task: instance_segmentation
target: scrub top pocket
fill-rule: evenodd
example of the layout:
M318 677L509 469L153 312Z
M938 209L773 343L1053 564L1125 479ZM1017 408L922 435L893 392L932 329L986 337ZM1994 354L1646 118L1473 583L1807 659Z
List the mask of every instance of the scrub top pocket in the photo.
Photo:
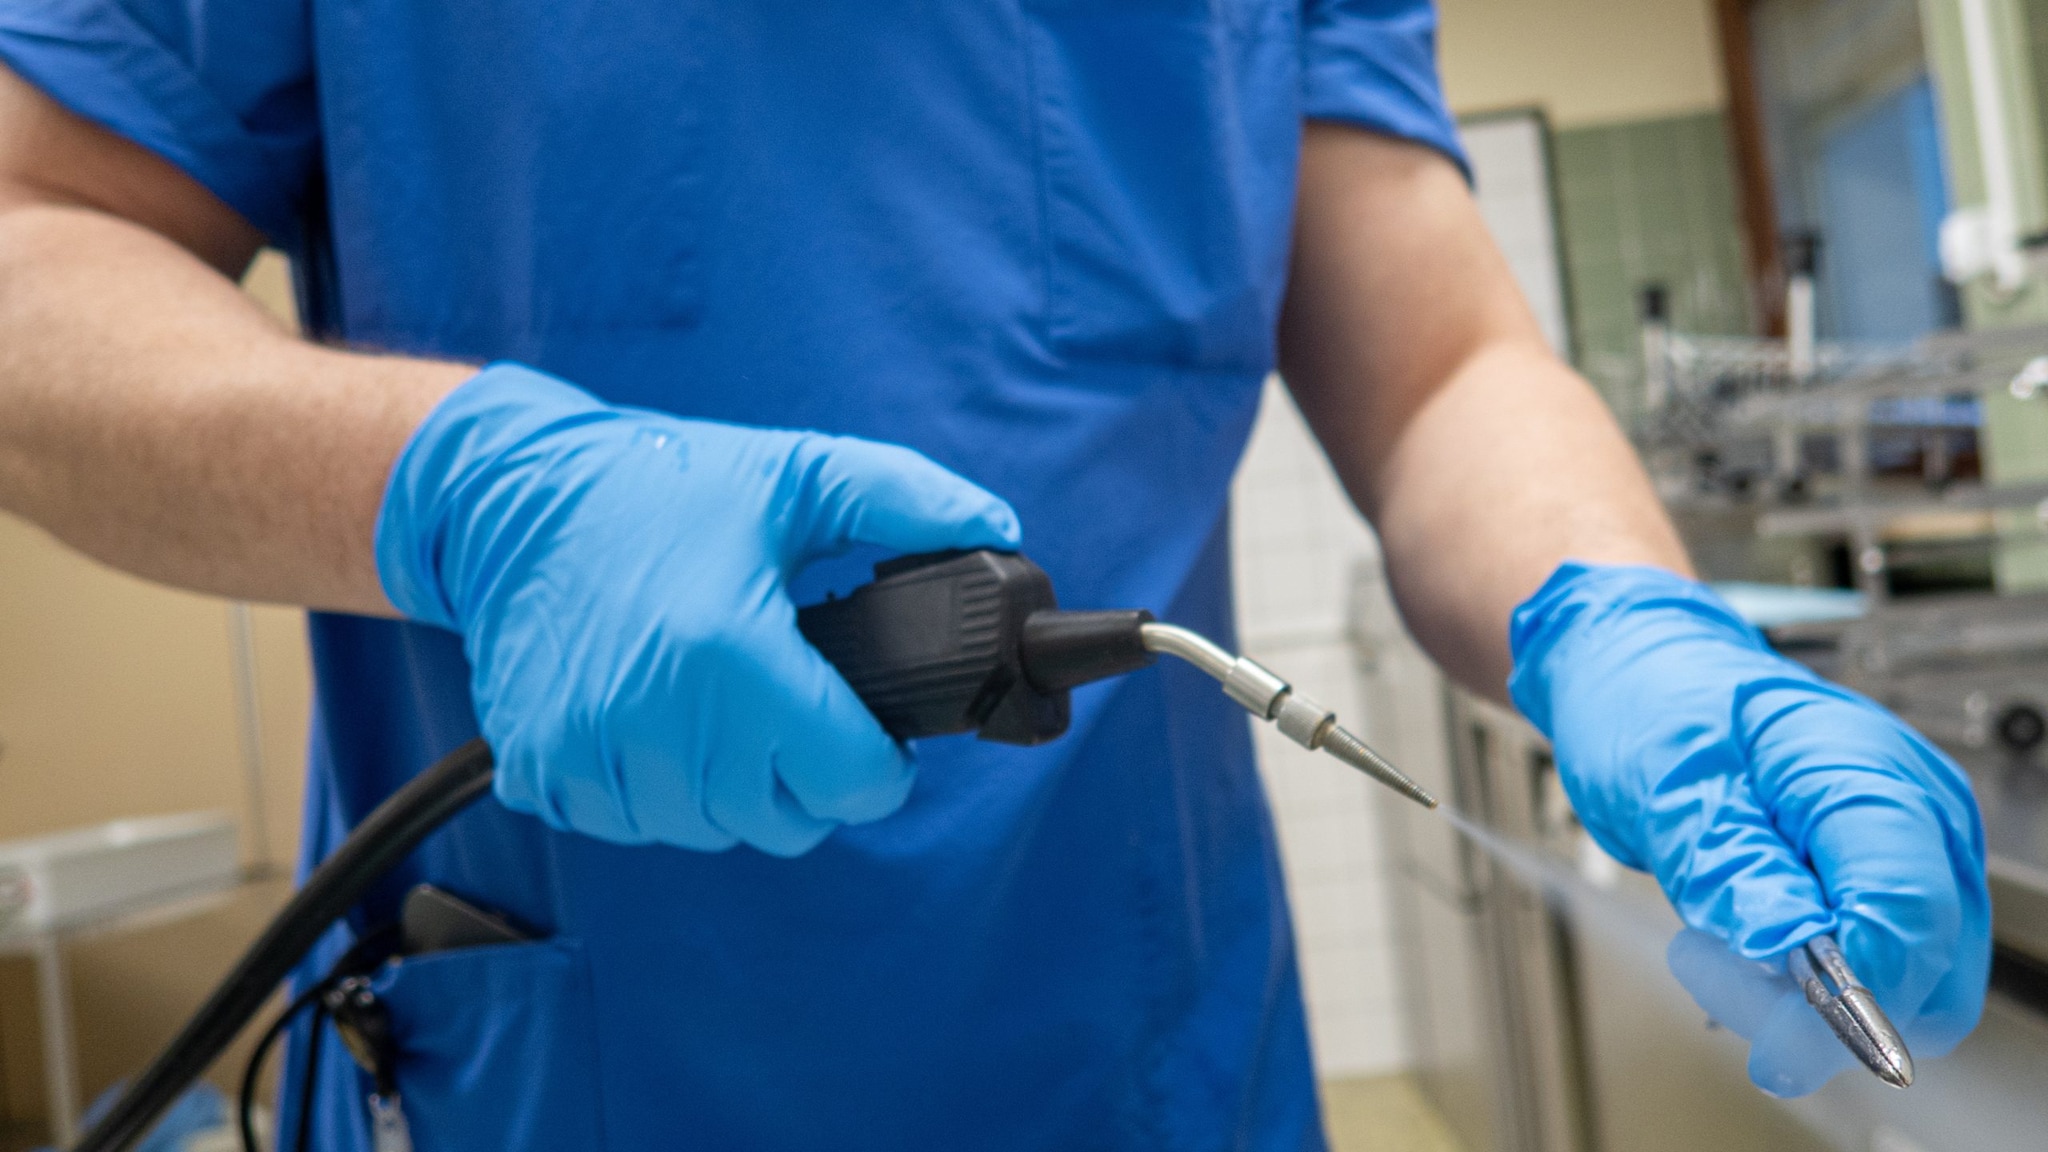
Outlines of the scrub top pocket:
M397 1081L414 1146L424 1152L552 1152L605 1148L600 1090L602 1082L587 957L576 941L554 940L463 949L396 960L379 973L373 986L390 1010L398 1047Z
M1262 373L1270 367L1291 214L1299 123L1298 93L1267 78L1293 73L1299 48L1295 6L1282 0L1024 0L1045 220L1048 342L1061 355L1085 361L1123 361L1205 370Z

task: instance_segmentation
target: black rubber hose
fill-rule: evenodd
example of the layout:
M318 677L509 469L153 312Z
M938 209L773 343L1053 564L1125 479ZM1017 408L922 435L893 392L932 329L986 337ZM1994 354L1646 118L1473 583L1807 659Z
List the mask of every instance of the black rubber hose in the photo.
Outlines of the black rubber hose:
M259 1082L264 1061L272 1047L283 1037L293 1020L307 1007L315 1002L332 985L331 979L318 982L301 993L276 1018L259 1039L246 1066L238 1089L236 1113L242 1152L263 1152L255 1131L254 1116ZM301 1111L309 1109L310 1101L301 1101ZM310 1058L307 1066L313 1066Z
M73 1152L124 1152L138 1142L177 1098L208 1069L333 923L350 911L367 889L409 854L422 840L490 789L493 765L490 748L480 739L467 743L406 784L374 810L314 872L183 1029L107 1114L73 1148Z
M325 1028L328 1017L323 1002L316 1002L311 1020L307 1053L302 1071L295 1138L290 1152L309 1152L312 1138L312 1120L318 1083L319 1069L326 1035ZM282 1119L279 1115L279 1134L281 1137ZM279 1144L276 1152L285 1152Z
M296 1017L309 1006L317 1007L325 994L348 976L369 971L391 954L400 938L398 925L389 925L363 936L343 956L328 974L305 989L282 1010L259 1038L246 1065L238 1094L237 1120L242 1140L242 1152L263 1152L255 1136L253 1120L257 1091L263 1064L270 1050L282 1037ZM317 1043L310 1046L306 1067L309 1078L316 1067L319 1050ZM301 1116L310 1113L310 1106L302 1106ZM319 1027L317 1018L312 1032L317 1035Z

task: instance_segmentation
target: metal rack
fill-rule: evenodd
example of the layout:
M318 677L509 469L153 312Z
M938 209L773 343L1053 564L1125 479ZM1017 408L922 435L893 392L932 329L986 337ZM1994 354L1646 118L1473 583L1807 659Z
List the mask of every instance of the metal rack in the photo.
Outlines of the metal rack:
M1666 501L1679 513L1743 511L1759 538L1832 538L1846 544L1855 582L1873 601L1882 600L1900 548L1919 548L1922 555L1963 548L1982 550L2023 537L2048 539L2039 528L2017 530L1992 515L2008 509L2048 514L2048 482L1990 486L1982 478L1981 428L1985 393L1998 389L2031 401L2048 386L2048 327L1934 336L1908 346L1816 345L1806 350L1785 341L1676 335L1653 319L1644 331L1644 411L1632 431Z

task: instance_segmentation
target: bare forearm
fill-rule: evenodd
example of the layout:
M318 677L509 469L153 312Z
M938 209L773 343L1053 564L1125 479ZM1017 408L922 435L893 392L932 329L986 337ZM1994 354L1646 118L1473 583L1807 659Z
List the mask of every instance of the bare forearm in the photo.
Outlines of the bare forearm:
M0 505L113 566L168 583L217 594L367 612L390 612L377 579L371 548L376 514L389 467L414 426L469 370L461 366L349 354L308 345L280 328L242 295L226 277L156 233L99 211L0 197Z
M1396 598L1413 633L1449 671L1469 686L1500 699L1511 666L1507 640L1510 613L1565 559L1656 565L1689 573L1688 560L1631 449L1596 394L1548 350L1455 170L1439 157L1348 129L1312 125L1305 155L1297 248L1283 332L1283 368L1290 386L1355 501L1379 529Z
M1475 689L1500 699L1512 665L1507 646L1509 615L1565 559L1659 566L1690 574L1688 559L1629 448L1594 392L1541 346L1504 344L1475 355L1410 420L1382 459L1353 465L1357 491L1372 510L1388 556L1389 576L1408 624L1447 668Z

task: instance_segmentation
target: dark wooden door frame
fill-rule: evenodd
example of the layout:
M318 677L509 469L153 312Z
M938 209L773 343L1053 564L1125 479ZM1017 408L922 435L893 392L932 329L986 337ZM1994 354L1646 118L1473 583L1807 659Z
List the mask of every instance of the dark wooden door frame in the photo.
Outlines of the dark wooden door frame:
M1753 322L1758 332L1775 338L1785 335L1785 273L1755 60L1752 13L1759 0L1713 0L1728 107L1729 140L1736 177Z

